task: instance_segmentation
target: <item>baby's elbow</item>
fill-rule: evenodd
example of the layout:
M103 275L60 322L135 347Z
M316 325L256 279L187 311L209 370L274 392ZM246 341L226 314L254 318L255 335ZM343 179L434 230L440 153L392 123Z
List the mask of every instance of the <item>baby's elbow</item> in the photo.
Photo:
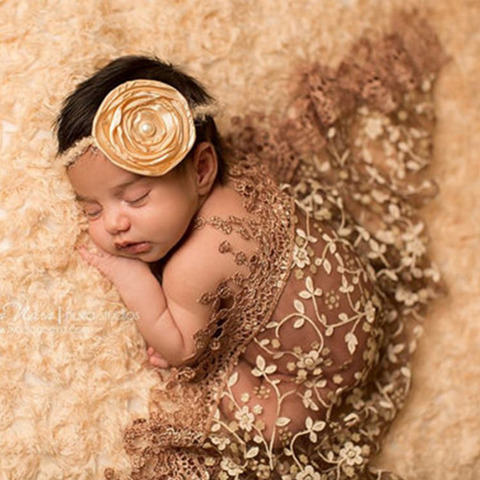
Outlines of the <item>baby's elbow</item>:
M171 358L170 365L177 368L185 366L192 366L197 360L203 350L199 346L195 340L195 338L188 338L186 339L182 337L182 344Z
M197 357L196 352L191 352L190 350L186 350L180 353L180 355L176 356L171 360L170 365L173 367L178 368L186 366L190 366L195 361L196 357Z

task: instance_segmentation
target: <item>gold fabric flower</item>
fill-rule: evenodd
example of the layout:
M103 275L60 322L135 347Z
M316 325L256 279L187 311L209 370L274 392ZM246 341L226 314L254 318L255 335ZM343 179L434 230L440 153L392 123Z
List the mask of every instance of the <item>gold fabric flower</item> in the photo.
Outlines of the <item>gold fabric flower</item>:
M97 146L108 159L121 168L134 173L150 176L160 176L171 170L183 160L193 146L195 139L195 131L193 115L187 101L178 90L162 82L142 79L124 83L113 90L105 97L94 118L92 133Z

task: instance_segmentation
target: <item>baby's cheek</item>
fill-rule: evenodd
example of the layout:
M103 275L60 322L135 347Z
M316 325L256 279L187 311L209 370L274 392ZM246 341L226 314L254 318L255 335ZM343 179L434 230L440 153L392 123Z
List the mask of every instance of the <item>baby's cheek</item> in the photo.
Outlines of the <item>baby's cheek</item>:
M103 228L101 227L100 222L90 222L88 228L88 233L94 242L103 249L108 251L108 252L112 253L112 248L110 244L107 240L107 235Z

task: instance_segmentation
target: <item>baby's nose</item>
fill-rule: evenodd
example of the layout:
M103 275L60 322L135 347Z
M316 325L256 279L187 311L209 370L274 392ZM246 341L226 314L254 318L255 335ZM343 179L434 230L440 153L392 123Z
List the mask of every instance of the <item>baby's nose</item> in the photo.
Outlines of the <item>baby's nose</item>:
M105 229L111 234L116 234L120 232L128 230L130 227L130 221L127 215L117 210L113 210L115 211L105 212L104 219Z

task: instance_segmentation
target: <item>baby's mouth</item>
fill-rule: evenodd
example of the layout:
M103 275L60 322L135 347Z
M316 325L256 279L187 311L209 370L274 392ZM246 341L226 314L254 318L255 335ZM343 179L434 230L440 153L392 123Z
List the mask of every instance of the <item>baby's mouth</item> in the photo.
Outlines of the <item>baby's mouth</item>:
M148 252L151 248L151 244L148 242L123 242L121 243L115 243L116 250L122 253L133 254L137 254L144 253Z

